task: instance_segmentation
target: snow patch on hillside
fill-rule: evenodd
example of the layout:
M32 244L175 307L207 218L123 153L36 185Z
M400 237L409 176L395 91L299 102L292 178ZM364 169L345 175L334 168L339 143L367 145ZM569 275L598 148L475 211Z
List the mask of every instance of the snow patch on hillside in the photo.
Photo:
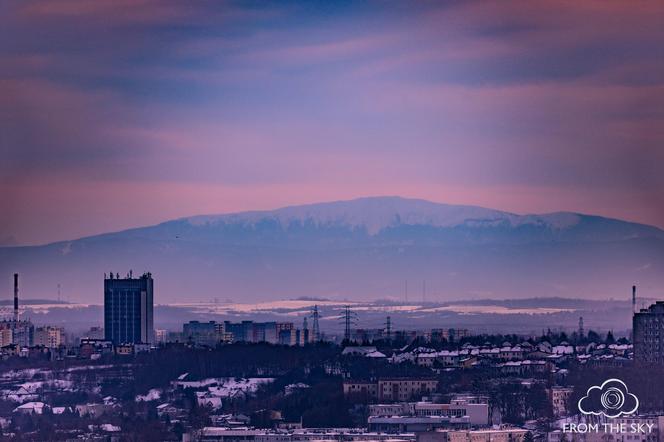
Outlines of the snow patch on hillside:
M271 211L256 211L222 215L210 215L187 218L188 222L195 226L226 224L253 227L262 222L274 222L285 229L292 225L312 225L318 227L338 227L366 230L369 234L374 235L387 228L403 225L420 225L436 227L452 227L464 225L477 227L508 226L514 227L528 224L541 225L556 229L569 227L579 222L579 216L571 213L560 213L548 215L529 215L523 216L501 211L472 206L439 204L423 200L394 197L375 197L352 200L288 207Z

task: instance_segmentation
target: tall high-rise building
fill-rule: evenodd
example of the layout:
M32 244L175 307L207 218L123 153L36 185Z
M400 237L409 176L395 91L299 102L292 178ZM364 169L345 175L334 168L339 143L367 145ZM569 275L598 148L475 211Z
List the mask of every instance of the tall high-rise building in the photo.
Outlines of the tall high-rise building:
M107 278L105 274L104 285L104 323L105 339L111 341L115 344L136 343L154 343L153 310L153 280L150 273L144 273L140 278L133 278L130 272L125 278L119 278L119 274L115 276L111 273Z
M633 328L634 358L637 363L648 364L664 364L664 301L658 301L646 309L642 309L633 315Z

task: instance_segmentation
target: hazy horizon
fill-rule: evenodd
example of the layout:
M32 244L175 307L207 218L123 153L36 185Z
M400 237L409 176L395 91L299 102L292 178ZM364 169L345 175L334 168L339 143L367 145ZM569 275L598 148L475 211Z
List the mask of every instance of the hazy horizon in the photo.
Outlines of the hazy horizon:
M312 296L363 301L379 298L402 298L407 280L411 282L410 290L436 301L462 299L550 297L558 296L589 299L619 297L633 284L639 284L647 295L655 297L664 281L661 269L664 264L664 231L655 227L594 216L566 213L522 216L481 207L445 205L419 200L390 197L377 197L300 206L292 206L273 211L183 218L151 226L41 246L0 248L0 274L21 273L23 291L33 297L47 297L59 284L74 301L87 302L101 297L102 275L110 271L123 275L132 268L137 275L146 270L154 275L158 303L214 299L241 299L251 302Z

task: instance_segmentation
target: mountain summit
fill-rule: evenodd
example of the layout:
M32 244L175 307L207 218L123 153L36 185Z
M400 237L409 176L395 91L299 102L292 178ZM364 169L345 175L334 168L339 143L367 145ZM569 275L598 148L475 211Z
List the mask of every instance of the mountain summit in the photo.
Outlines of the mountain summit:
M272 211L256 211L227 215L199 216L188 218L189 222L195 225L228 224L254 224L268 220L275 221L285 228L294 224L312 224L318 227L343 226L365 229L369 234L374 235L385 229L404 225L440 227L453 227L463 225L499 225L514 226L522 224L541 224L554 228L565 227L576 223L580 220L576 214L564 213L539 216L520 216L515 214L474 206L441 204L419 199L409 199L398 197L369 197L351 200L286 207Z
M60 283L75 300L101 303L103 272L150 271L155 275L155 302L167 302L217 299L258 300L314 296L363 300L389 297L405 300L406 296L439 300L491 297L559 296L604 298L623 296L634 282L650 288L664 285L664 231L654 227L596 216L565 212L540 215L519 215L481 207L439 204L423 200L394 197L376 197L288 207L276 210L187 217L151 226L41 246L0 248L0 272L5 275L17 270L23 274L25 296L48 297ZM406 293L406 280L410 281L411 293Z

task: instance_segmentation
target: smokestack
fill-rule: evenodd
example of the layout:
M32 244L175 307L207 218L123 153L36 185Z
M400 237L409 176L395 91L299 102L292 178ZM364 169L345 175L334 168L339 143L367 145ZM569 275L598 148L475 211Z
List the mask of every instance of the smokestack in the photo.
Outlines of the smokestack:
M14 321L18 323L19 315L18 292L19 291L18 286L18 273L15 273L14 276Z
M636 287L637 286L633 285L632 290L632 303L633 313L636 313Z

